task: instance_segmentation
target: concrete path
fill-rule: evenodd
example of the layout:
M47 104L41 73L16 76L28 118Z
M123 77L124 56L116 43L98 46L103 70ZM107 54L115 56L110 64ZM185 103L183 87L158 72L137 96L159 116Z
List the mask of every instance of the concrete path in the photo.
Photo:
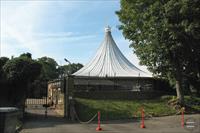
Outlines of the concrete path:
M132 120L128 121L116 121L102 122L101 126L103 130L98 132L105 133L199 133L200 131L200 114L195 114L197 115L186 115L185 117L185 121L189 122L187 128L182 128L181 125L181 116L175 116L157 117L147 120L145 120L145 124L146 128L141 130L140 126L140 122ZM30 120L26 122L23 129L20 133L94 133L98 131L95 131L95 130L97 126L96 122L95 122L91 124L85 124L73 123L69 122L62 118L50 117L48 118ZM195 122L194 127L195 128L191 128L193 120Z

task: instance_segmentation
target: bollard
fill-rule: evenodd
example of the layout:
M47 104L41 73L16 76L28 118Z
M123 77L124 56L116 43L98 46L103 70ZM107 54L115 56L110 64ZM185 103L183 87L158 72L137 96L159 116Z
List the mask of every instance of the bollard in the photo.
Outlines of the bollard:
M96 131L101 131L102 129L100 126L100 111L98 111L98 128L97 126Z
M140 128L145 128L144 121L144 110L142 106L141 111L141 123Z
M185 108L183 108L185 107L181 108L181 115L182 113L181 118L181 125L184 129L184 114Z

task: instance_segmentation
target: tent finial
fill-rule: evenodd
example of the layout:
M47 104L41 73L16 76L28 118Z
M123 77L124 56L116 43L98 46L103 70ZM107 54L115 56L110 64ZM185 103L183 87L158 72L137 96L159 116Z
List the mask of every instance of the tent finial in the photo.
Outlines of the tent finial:
M111 32L111 27L108 25L109 26L105 27L105 32Z

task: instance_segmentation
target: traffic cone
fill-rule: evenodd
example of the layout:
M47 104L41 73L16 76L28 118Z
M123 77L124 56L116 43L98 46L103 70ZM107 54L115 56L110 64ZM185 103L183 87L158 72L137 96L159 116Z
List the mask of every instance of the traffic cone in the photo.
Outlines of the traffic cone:
M142 106L141 113L141 123L140 128L145 128L144 121L144 110Z
M184 129L184 114L185 108L183 108L185 107L181 108L181 112L182 114L181 117L182 115L181 120L181 125Z
M98 128L97 126L96 131L101 131L102 129L100 126L100 111L98 111Z

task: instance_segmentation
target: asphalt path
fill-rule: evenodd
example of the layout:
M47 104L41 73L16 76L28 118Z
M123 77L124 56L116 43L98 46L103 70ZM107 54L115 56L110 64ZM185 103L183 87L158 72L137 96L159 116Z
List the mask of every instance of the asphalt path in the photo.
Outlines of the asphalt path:
M142 122L135 120L129 120L107 121L102 121L101 123L102 131L97 131L95 130L97 126L97 122L94 122L90 124L81 124L77 122L72 122L68 121L61 117L49 116L46 118L42 117L35 117L26 121L23 127L23 130L19 133L93 133L97 132L106 133L200 133L200 114L197 114L193 115L185 115L184 119L185 123L184 127L181 126L181 115L170 116L160 117L154 117L150 119L145 119L145 124L146 128L142 129L140 127L140 123ZM53 114L52 111L51 114Z

